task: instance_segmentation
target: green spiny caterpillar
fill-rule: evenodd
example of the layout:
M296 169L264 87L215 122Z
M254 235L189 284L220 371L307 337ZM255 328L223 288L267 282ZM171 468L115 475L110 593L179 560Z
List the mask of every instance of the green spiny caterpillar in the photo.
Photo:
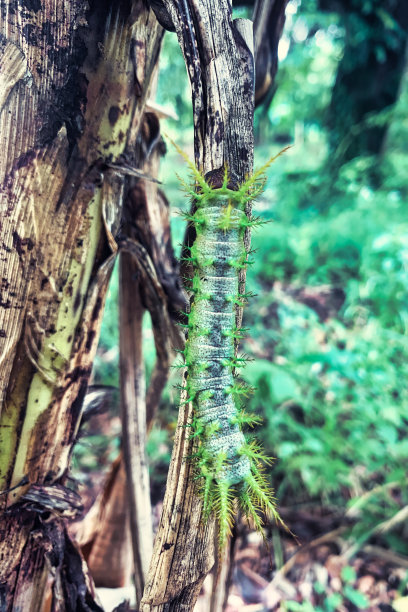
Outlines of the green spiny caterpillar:
M194 458L203 501L203 518L207 519L214 511L219 523L219 544L221 549L231 531L237 504L246 517L252 520L256 528L261 531L263 526L258 511L282 523L276 509L273 494L264 475L264 468L270 461L256 442L248 442L243 432L244 425L252 426L259 423L258 417L246 413L243 404L250 391L244 383L235 377L235 369L245 364L245 358L235 356L235 342L242 337L242 331L236 327L235 305L243 306L247 295L239 293L239 270L247 266L247 254L243 239L245 230L260 223L258 219L248 218L245 212L247 203L257 197L265 187L264 171L283 151L273 158L236 190L230 188L228 173L225 169L222 185L216 189L201 174L180 149L175 147L187 162L195 180L194 189L183 183L185 189L195 202L195 213L185 216L195 226L196 238L188 256L194 271L191 288L193 299L188 316L188 336L184 352L185 365L187 369L187 401L193 401L192 435L199 443Z

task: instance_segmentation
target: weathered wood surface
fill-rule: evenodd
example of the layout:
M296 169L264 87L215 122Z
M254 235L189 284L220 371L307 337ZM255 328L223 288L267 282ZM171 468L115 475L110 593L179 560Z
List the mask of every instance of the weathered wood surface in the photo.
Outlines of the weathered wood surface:
M216 187L222 180L226 163L233 181L242 182L252 171L253 155L254 66L250 24L243 19L233 23L231 4L224 0L215 3L210 0L165 0L161 3L157 2L152 5L162 22L175 29L183 52L192 88L194 122L195 163ZM196 495L192 463L185 459L193 453L193 443L190 438L188 424L193 416L191 404L183 404L183 395L167 484L163 510L141 607L142 611L192 610L205 577L214 563L214 547L215 527L213 519L203 525L201 519L201 499ZM190 233L187 239L191 242L195 237Z
M278 67L278 48L285 21L285 9L289 0L256 0L255 3L253 16L254 26L254 45L256 69L255 94L255 101L256 105L262 104L266 99L269 104L276 89L275 83L275 79Z
M74 0L2 1L0 15L0 140L3 154L0 158L0 363L0 503L8 518L0 517L0 608L7 610L18 604L23 610L40 609L46 578L53 574L55 609L79 609L98 609L79 558L65 532L63 512L51 490L65 476L80 420L83 400L97 344L105 295L113 261L108 244L114 249L125 176L135 171L131 152L139 128L152 73L159 52L162 29L143 1L122 0L114 4ZM70 579L64 564L69 557L79 559L68 591L66 581ZM54 531L47 524L46 498L51 503ZM35 484L35 502L28 498ZM30 541L37 552L29 557ZM31 575L30 580L22 581L22 575ZM28 516L22 528L23 513Z

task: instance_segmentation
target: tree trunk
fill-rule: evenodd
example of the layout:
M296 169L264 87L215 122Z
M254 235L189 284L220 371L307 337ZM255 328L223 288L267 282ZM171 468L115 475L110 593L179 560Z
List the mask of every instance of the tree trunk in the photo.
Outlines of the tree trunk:
M252 172L253 158L254 63L251 23L246 20L232 21L232 9L230 3L223 0L215 4L209 0L190 0L186 2L166 0L156 10L162 22L175 28L183 52L192 89L194 120L195 165L215 184L222 184L225 163L233 181L240 183ZM202 500L196 495L192 464L184 459L192 454L193 444L186 427L192 417L192 405L181 403L178 425L167 484L163 510L141 607L144 612L155 610L192 610L206 575L214 564L214 520L203 524L201 518ZM195 240L191 234L187 240ZM249 247L249 235L245 243Z
M76 494L65 486L69 461L81 417L81 410L98 338L105 295L115 255L110 254L104 226L111 246L120 216L120 201L126 174L134 172L132 152L145 105L150 78L158 57L162 28L142 1L106 3L61 0L28 1L4 0L0 17L0 47L2 54L0 80L0 136L4 153L0 161L1 270L0 329L0 488L2 492L0 548L0 609L41 610L48 586L52 580L52 607L56 610L99 610L81 556L67 535L63 518L76 513L79 503Z

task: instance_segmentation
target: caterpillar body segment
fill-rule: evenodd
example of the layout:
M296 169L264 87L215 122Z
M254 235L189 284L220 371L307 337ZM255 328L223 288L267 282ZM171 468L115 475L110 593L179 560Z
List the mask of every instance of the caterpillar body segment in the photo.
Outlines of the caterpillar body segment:
M195 194L196 212L189 217L196 230L196 240L190 250L190 259L194 267L192 290L194 297L188 317L188 337L184 353L187 370L187 396L193 401L194 411L192 435L200 440L195 460L204 503L204 519L214 512L219 520L219 543L221 548L229 534L238 506L260 531L262 527L259 511L280 521L275 507L273 495L263 475L264 455L257 445L246 440L242 427L259 423L258 418L245 413L241 405L248 393L248 388L234 377L234 369L246 361L235 356L235 340L242 337L242 331L236 328L235 306L247 298L239 292L239 270L247 265L247 255L243 240L244 231L251 223L245 213L246 203L252 199L254 181L249 180L235 192L227 187L227 175L222 188L215 189L206 183L200 174L199 193Z

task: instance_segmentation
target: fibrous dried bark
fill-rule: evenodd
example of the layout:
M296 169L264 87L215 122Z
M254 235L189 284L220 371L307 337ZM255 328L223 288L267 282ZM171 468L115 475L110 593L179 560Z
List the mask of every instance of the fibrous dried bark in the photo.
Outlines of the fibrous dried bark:
M106 291L115 255L110 255L108 241L114 251L125 175L134 172L131 149L139 129L153 68L157 62L162 30L152 12L140 1L122 0L112 5L106 2L72 0L32 2L5 0L0 9L1 92L0 99L0 138L3 154L0 159L0 291L0 479L2 523L0 586L2 610L15 609L16 604L25 610L40 610L47 580L53 579L53 605L56 610L100 609L93 601L93 593L80 556L66 534L64 520L58 500L49 490L64 480L80 420L83 400L96 348ZM143 66L137 57L143 47L147 60ZM46 515L51 512L54 531L49 528Z
M80 537L92 572L100 586L121 586L128 572L123 562L128 558L128 532L122 524L130 519L134 557L134 572L137 602L141 599L142 590L152 551L152 534L149 480L145 452L146 431L151 427L162 391L166 383L174 347L183 348L183 338L173 319L175 312L186 304L179 280L178 265L171 244L169 206L156 181L128 176L124 190L126 195L119 235L113 245L121 251L120 298L120 354L122 433L122 453L113 466L103 492L82 525ZM157 115L150 110L144 114L137 143L135 159L142 170L139 175L157 176L160 157L164 149ZM157 358L147 394L143 359L142 322L146 310L151 315ZM113 553L111 531L117 534L116 542L117 548ZM115 573L110 568L114 557L118 561Z

